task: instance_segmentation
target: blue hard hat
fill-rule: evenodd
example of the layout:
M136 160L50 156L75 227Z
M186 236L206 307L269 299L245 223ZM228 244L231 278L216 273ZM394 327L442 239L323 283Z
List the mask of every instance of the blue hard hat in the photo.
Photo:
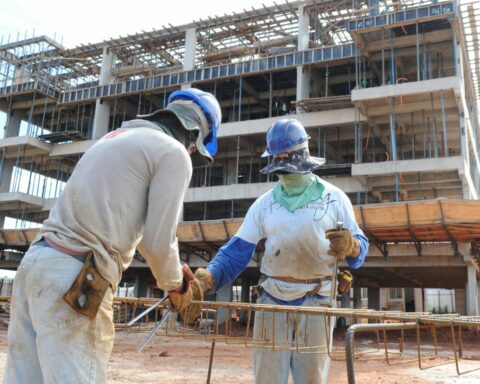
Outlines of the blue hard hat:
M190 88L188 89L175 91L169 96L168 101L169 104L176 100L187 100L192 101L201 108L209 124L209 132L203 139L203 144L207 152L213 157L217 151L217 133L222 117L220 105L215 97L210 93L194 88Z
M302 143L310 139L303 126L298 120L292 119L281 119L270 126L267 132L267 147L265 151L261 156L264 157L275 155L288 151L292 147Z
M267 148L261 157L273 156L273 160L265 167L259 171L263 174L277 173L281 172L286 173L290 173L307 174L320 167L325 163L325 159L311 156L308 147L308 140L310 139L303 126L298 120L292 119L281 119L270 126L267 132ZM286 152L288 152L287 156L274 156Z

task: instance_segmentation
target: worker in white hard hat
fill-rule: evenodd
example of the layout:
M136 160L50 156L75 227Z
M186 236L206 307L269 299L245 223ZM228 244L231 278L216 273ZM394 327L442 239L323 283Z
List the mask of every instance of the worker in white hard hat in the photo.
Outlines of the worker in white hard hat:
M267 148L263 156L270 156L273 160L260 171L264 174L277 174L279 181L274 188L257 199L249 209L239 230L218 252L206 269L198 268L194 274L201 283L201 287L216 290L233 281L246 268L252 257L258 242L265 237L265 250L261 264L260 294L256 304L307 306L312 307L335 305L337 292L332 288L337 278L334 274L337 260L346 260L350 268L357 269L363 264L368 248L368 241L356 222L352 205L346 194L338 188L312 173L325 163L325 159L310 156L308 146L309 137L299 121L292 119L282 119L273 124L267 132ZM275 350L264 346L253 350L255 383L260 384L272 384L287 383L290 374L295 384L309 383L314 384L326 383L330 362L326 348L333 329L322 315L312 316L287 317L285 313L256 312L254 326L254 339L264 344L269 340L291 346L324 346L312 354L294 350ZM192 304L190 318L196 318L199 307ZM337 286L341 294L345 286L343 282Z
M107 363L112 350L114 337L113 310L113 296L121 279L122 273L131 263L137 248L149 265L159 288L169 293L173 309L183 313L192 299L201 300L203 290L187 266L180 263L176 231L185 193L190 181L193 165L210 163L217 150L216 135L222 118L219 103L212 94L195 89L172 92L166 108L124 123L121 127L105 135L82 156L59 198L19 265L13 289L8 337L8 354L4 382L10 384L60 383L83 384L106 384Z

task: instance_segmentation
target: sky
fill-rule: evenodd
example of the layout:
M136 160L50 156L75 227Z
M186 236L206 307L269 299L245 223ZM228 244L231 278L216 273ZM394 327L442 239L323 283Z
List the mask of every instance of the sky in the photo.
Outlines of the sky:
M180 1L148 0L127 1L123 0L84 0L77 2L54 0L10 0L2 2L2 10L0 14L0 40L3 35L3 44L7 41L10 33L10 41L32 36L46 35L61 43L63 37L63 45L67 48L72 48L80 44L97 43L108 39L144 31L150 31L154 29L161 29L163 25L171 24L176 26L218 15L230 14L234 12L241 12L245 9L258 8L264 4L268 6L274 4L273 0L256 1L252 0L231 1L225 0L184 0Z

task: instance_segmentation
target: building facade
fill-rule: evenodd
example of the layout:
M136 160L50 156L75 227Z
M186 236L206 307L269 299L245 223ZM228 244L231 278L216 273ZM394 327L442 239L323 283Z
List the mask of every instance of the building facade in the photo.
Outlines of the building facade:
M0 220L3 224L1 268L15 268L35 228L44 220L80 157L98 138L136 116L164 107L171 91L192 86L214 93L222 106L223 120L219 135L219 150L213 165L195 168L184 206L184 222L233 221L243 217L251 203L274 185L276 180L258 173L268 160L259 156L264 151L266 130L274 121L287 116L300 120L310 134L310 153L327 159L327 165L315 172L346 192L355 206L422 201L435 199L478 200L480 165L478 153L479 48L478 44L479 8L475 1L381 0L304 0L254 8L238 14L211 17L180 26L172 26L69 49L46 36L29 37L0 44L0 108L6 122L1 147ZM366 265L358 277L353 300L355 306L362 300L361 287L368 288L369 307L380 308L380 287L407 288L415 310L423 310L423 288L449 288L459 290L456 308L470 315L479 313L479 268L475 238L448 237L450 241L417 241L413 232L409 243L374 238ZM124 281L135 282L138 295L155 294L151 275L140 255L125 274ZM220 244L204 241L200 247L182 242L182 257L195 267L206 264ZM248 288L257 279L262 246L238 283ZM427 282L418 270L432 271L438 279ZM233 292L229 286L216 297L228 301ZM248 300L249 289L242 290L243 300Z

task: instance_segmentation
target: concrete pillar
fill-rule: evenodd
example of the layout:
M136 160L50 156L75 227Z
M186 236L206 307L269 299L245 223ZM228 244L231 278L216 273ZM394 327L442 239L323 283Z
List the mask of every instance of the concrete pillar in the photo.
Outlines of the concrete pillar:
M472 265L467 265L467 272L466 295L466 300L467 316L478 316L479 314L478 283L476 277L476 268Z
M467 300L466 295L466 289L455 289L455 299L454 303L455 307L455 312L461 315L465 315L467 314L466 305Z
M189 71L194 69L195 67L196 47L197 43L196 28L190 28L186 30L185 43L185 49L183 67L183 71ZM181 90L191 88L191 83L186 84L181 84Z
M11 111L6 114L6 120L4 132L4 138L15 137L19 136L22 119L23 114L22 111ZM0 172L1 176L0 183L0 193L9 192L12 178L15 161L15 159L8 159L10 160L3 161L0 165ZM4 226L6 214L0 214L0 227L3 228Z
M148 274L143 272L140 272L136 275L135 280L135 284L134 293L135 297L147 297L148 289Z
M184 57L183 70L187 71L195 68L195 59L197 39L196 34L196 28L191 28L186 31L185 44L185 50Z
M6 120L4 134L4 138L15 137L19 136L20 128L22 120L23 112L19 110L8 112L6 114Z
M219 290L217 292L216 297L216 301L221 302L231 302L232 300L232 286L231 284L227 284ZM222 323L226 321L226 310L222 309L221 308L218 312L218 318L220 323Z
M415 308L415 312L424 312L424 308L423 289L421 288L414 288L414 298Z
M249 303L250 301L250 292L251 282L249 277L242 277L242 284L241 301L245 303ZM248 315L247 311L242 311L240 314L240 323L245 324L247 320Z
M298 29L298 41L297 45L298 51L302 51L309 48L309 25L310 23L309 16L305 9L305 4L298 7L299 28ZM308 68L303 66L297 66L297 80L296 99L297 101L302 100L309 98L310 92L310 74ZM299 109L297 107L297 113L299 113Z
M349 292L345 294L340 296L340 307L343 308L350 308L350 290ZM338 317L337 320L337 326L345 326L350 325L350 319L346 319L345 317Z
M477 307L480 313L480 282L478 279L477 281Z
M226 185L236 184L238 183L237 166L237 160L236 158L232 158L227 160L226 169L226 174L224 180L225 178Z
M111 106L111 102L105 99L97 98L93 123L92 139L96 139L100 138L108 132L108 128ZM107 85L113 82L112 68L114 59L113 53L106 47L103 50L102 64L101 65L99 80L99 85Z
M357 286L354 286L353 289L353 298L354 308L357 309L361 308L361 287Z
M368 290L368 309L380 310L380 289L378 288L369 287Z

